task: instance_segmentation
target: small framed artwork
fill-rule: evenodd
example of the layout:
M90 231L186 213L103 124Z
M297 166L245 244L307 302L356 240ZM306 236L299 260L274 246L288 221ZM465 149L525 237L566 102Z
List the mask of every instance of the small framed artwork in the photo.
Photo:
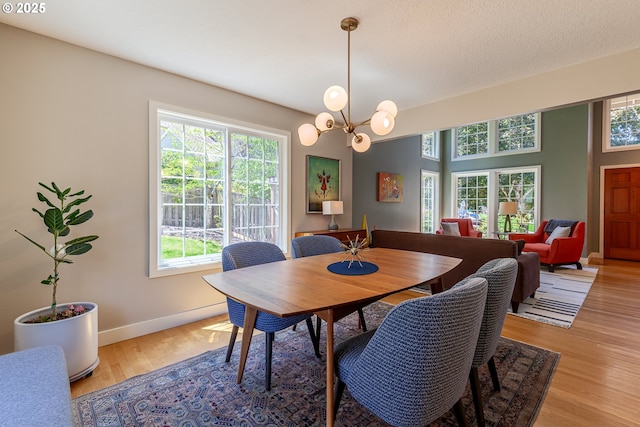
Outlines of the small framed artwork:
M307 195L306 200L307 208L306 213L322 213L322 201L336 201L340 200L340 177L341 161L337 159L333 159L308 155L306 157L306 191Z
M377 177L377 201L382 202L393 202L400 203L403 199L403 179L402 175L393 173L383 172L378 172Z

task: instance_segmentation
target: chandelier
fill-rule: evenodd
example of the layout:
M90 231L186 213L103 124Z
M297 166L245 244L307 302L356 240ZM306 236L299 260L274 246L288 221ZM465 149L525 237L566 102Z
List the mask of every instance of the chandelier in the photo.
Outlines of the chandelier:
M393 101L386 100L379 103L374 114L367 120L355 124L351 122L351 111L350 82L351 73L350 58L350 38L351 32L357 29L359 22L356 18L348 17L341 20L341 28L348 33L348 43L347 90L337 85L331 86L325 91L323 100L326 108L333 112L339 112L342 117L343 123L337 123L331 113L323 112L317 115L315 119L315 124L307 123L300 126L298 132L301 144L305 146L313 146L321 134L332 130L341 129L348 135L352 135L352 148L358 152L364 152L368 150L371 144L371 139L367 134L362 132L356 133L356 128L368 124L376 135L385 136L393 130L397 113L397 107ZM344 110L346 106L347 111L346 116Z

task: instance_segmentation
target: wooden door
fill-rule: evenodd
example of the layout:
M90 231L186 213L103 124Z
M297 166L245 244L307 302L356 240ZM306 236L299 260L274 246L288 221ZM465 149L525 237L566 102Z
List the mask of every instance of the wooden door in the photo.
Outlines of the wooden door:
M609 169L605 170L604 197L604 258L610 258L640 261L640 167Z

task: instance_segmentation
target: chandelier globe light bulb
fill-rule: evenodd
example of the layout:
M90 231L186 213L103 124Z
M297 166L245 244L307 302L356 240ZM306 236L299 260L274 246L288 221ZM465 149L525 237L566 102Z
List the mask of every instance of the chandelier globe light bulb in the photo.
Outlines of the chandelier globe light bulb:
M348 97L347 93L343 87L335 85L328 88L325 92L323 98L324 104L328 110L336 112L342 110L346 106L348 101Z
M370 138L367 134L363 133L359 133L353 136L352 143L352 147L354 151L361 153L365 152L371 147L371 142Z
M312 146L317 141L319 136L319 132L317 128L313 125L309 123L305 123L298 128L298 133L300 140L301 144L305 146Z
M389 100L385 100L381 102L380 102L377 107L376 111L386 111L390 113L393 117L394 119L397 115L397 111L398 112L396 104L393 101Z
M335 126L335 121L333 117L330 113L324 112L317 115L315 121L315 125L318 130L323 131L331 130Z
M370 124L372 130L376 135L383 136L389 134L393 129L395 124L395 120L392 114L387 111L382 110L378 111L372 116Z

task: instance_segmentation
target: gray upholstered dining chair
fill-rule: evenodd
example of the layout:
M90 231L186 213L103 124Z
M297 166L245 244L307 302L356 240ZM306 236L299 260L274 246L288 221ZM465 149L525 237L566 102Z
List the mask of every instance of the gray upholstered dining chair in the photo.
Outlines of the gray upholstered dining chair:
M487 294L487 280L480 278L474 278L461 285L429 297L417 298L403 302L392 309L377 329L367 332L338 344L335 351L335 371L338 378L335 399L335 417L345 386L358 402L385 421L395 426L424 426L439 418L448 411L453 409L460 425L467 425L461 398L465 391L477 342ZM397 336L402 331L402 337Z
M331 236L317 235L311 235L309 236L302 236L293 239L291 244L292 248L292 258L297 258L331 253L342 252L345 250L338 239ZM358 309L359 320L363 331L367 331L363 309ZM316 335L319 339L320 333L321 320L318 316L316 327Z
M273 244L265 242L241 242L224 247L222 253L222 261L223 271L227 271L272 262L285 261L286 259L279 247ZM313 330L312 315L307 314L282 318L266 313L258 311L255 325L255 329L265 332L266 346L265 363L266 367L265 377L266 391L271 389L271 372L272 348L275 332L285 329L302 321L306 321L316 356L320 357L318 340ZM233 326L225 361L229 363L239 328L244 325L245 305L227 297L229 318Z
M469 376L478 426L485 426L482 393L478 370L480 366L487 363L495 392L500 390L500 384L494 360L494 355L498 345L505 318L508 310L516 279L518 267L517 259L510 258L499 258L487 262L474 273L455 286L459 285L473 278L485 278L488 283L487 301L485 307L479 336Z

